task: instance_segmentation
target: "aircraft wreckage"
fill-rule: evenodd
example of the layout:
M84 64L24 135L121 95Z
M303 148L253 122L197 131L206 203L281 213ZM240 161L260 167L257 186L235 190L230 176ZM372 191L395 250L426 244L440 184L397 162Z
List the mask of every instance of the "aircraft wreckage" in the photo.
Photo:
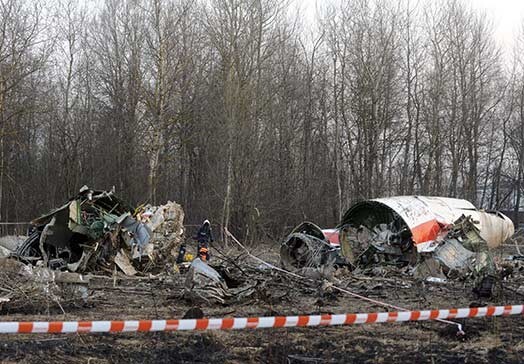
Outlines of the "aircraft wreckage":
M321 229L310 223L301 224L286 238L281 247L281 262L285 268L317 268L328 262L337 265L345 264L354 269L365 269L379 266L411 267L410 272L418 278L440 282L455 278L472 278L475 282L476 288L482 294L489 295L495 279L496 268L490 250L499 246L514 234L514 227L512 221L502 213L479 210L466 200L440 197L408 196L400 196L362 201L352 206L344 215L338 227L339 235L334 237L331 229L325 235ZM334 249L342 259L333 258Z
M18 246L12 256L23 262L59 270L68 270L72 272L113 271L116 266L127 275L135 275L137 271L148 272L161 262L169 259L173 260L177 252L176 247L182 242L184 230L183 225L184 214L181 206L171 201L161 206L144 206L135 208L115 195L114 191L97 190L84 186L76 196L71 197L67 203L32 221L32 230L28 238Z

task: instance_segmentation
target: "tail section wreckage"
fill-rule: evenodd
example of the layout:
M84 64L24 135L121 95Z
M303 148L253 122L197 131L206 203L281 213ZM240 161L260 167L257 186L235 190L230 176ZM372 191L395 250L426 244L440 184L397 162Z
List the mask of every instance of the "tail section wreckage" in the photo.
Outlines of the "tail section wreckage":
M351 207L345 214L340 225L342 229L342 236L346 236L344 227L366 226L370 230L381 224L390 224L398 230L407 229L411 239L419 252L428 252L434 250L438 244L439 238L446 229L452 225L463 216L471 218L480 235L487 243L490 248L497 247L514 234L513 224L509 218L499 212L489 212L478 210L467 200L439 197L409 196L394 197L377 199L360 202ZM348 246L343 244L343 252L348 252Z

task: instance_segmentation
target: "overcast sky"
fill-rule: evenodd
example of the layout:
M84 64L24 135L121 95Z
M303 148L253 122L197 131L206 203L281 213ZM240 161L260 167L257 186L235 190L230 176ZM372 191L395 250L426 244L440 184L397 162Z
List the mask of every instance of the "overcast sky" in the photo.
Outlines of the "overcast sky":
M521 24L524 18L524 0L470 0L473 7L485 11L493 19L497 38L505 48L511 48L513 39L515 38L521 26Z
M488 16L492 18L494 22L495 30L497 39L507 52L511 48L513 40L520 27L520 24L524 18L524 0L466 0L471 4L473 8L486 12ZM315 13L316 3L322 4L326 0L296 0L304 10L304 15L312 21L315 17ZM398 0L390 0L395 2Z

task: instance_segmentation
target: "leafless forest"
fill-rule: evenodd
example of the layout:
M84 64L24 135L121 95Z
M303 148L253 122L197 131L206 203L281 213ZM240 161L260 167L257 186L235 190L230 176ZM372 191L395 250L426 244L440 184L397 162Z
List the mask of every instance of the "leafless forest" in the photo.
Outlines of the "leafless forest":
M404 194L438 195L465 198L485 209L516 209L521 205L524 169L524 38L514 40L514 50L501 51L490 16L473 10L461 0L419 1L353 0L322 6L313 25L290 3L280 0L107 0L85 6L74 0L62 1L0 0L0 221L24 221L59 204L85 184L99 188L115 187L120 195L136 203L175 200L184 206L189 224L207 217L245 238L280 235L282 228L309 218L324 226L334 226L351 203L365 198Z

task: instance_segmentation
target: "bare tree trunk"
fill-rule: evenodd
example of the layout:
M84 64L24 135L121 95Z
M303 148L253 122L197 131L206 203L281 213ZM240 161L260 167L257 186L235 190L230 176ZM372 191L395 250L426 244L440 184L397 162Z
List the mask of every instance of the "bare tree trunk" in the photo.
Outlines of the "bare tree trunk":
M228 246L228 236L225 232L225 229L229 229L230 212L231 196L232 186L233 180L232 176L233 170L233 145L232 140L229 144L228 152L227 169L227 175L226 190L224 198L224 202L223 206L221 226L222 230L222 239L225 245Z

